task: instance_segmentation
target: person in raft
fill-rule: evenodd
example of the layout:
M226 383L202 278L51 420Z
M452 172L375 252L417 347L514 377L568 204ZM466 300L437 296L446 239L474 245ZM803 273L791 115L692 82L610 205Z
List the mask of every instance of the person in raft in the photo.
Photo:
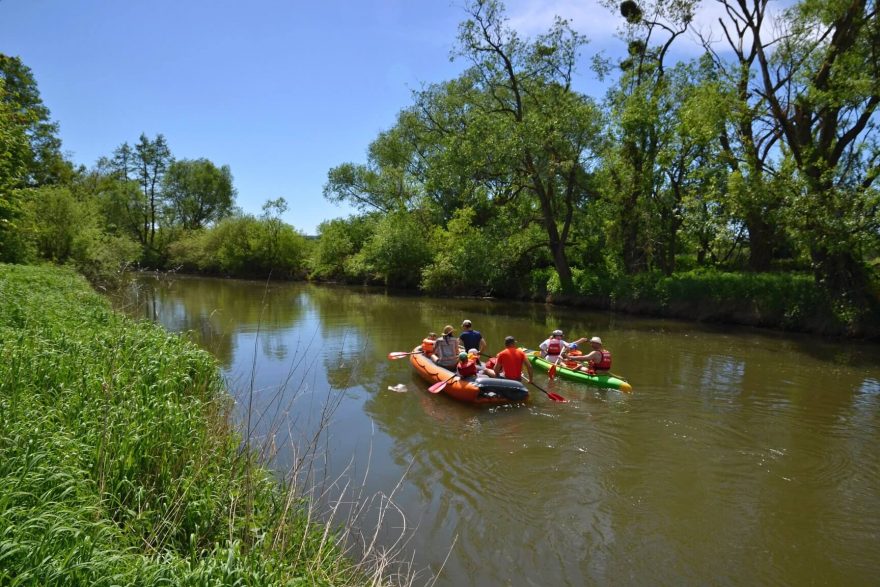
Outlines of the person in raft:
M610 370L612 365L612 359L611 352L604 348L600 337L595 336L590 339L591 351L585 355L573 356L569 355L568 359L582 364L586 363L588 373L594 374L598 372L604 373Z
M465 319L462 323L462 331L459 337L462 347L466 349L477 348L481 353L485 351L486 341L482 336L481 332L473 329L471 320Z
M547 361L555 363L564 350L570 349L571 344L579 344L588 340L584 336L573 343L569 343L563 340L563 331L558 329L552 332L551 336L539 345L542 357Z
M434 352L431 358L436 363L441 366L450 370L455 370L458 361L459 349L459 340L455 335L454 328L450 325L446 325L443 330L443 336L435 341Z
M468 357L476 362L478 372L478 376L487 377L496 377L494 369L495 360L491 359L492 364L487 363L484 365L480 359L480 352L476 348L472 348L467 351Z
M489 371L487 374L485 367L479 364L477 359L465 352L459 353L459 360L456 366L456 370L461 379L468 381L472 381L476 380L478 376L483 376L494 377L494 372Z
M433 354L434 348L437 338L436 333L430 332L423 340L420 347L423 354L430 356Z
M499 376L505 378L519 381L522 376L522 368L525 367L529 374L529 381L533 380L533 372L532 367L525 353L516 346L516 339L512 336L505 337L505 349L498 353L495 358L496 362L496 370Z

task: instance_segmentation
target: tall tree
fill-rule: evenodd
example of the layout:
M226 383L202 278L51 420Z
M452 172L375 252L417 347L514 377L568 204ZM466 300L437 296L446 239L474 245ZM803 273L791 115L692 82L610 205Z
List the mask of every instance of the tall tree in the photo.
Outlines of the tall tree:
M567 247L576 210L589 195L588 169L599 137L599 111L589 99L573 91L571 86L579 50L588 41L570 27L567 21L557 18L552 28L531 43L522 40L507 24L502 3L491 0L475 0L467 5L468 20L460 26L457 53L472 64L462 80L472 86L473 102L462 104L463 133L451 132L452 141L464 141L477 166L472 178L502 205L520 197L532 198L547 237L547 244L563 289L569 292L574 287Z
M169 216L186 229L198 229L210 223L216 222L231 213L236 193L230 168L225 165L219 168L206 158L194 160L178 160L171 163L163 180L163 193L169 209Z
M831 293L862 308L880 309L880 300L863 256L867 242L876 247L880 222L875 182L880 171L880 148L877 131L877 108L880 103L880 24L876 0L851 0L803 1L784 13L776 29L767 33L768 0L719 0L726 11L720 23L749 44L747 52L755 57L755 78L749 88L765 101L769 115L777 126L785 150L798 174L799 188L792 201L795 221L809 254L817 281Z
M58 123L51 120L49 109L43 103L32 71L17 57L13 57L0 53L0 75L4 88L0 95L0 99L14 116L9 122L23 128L29 147L25 162L26 172L21 178L20 187L33 187L70 181L73 173L72 165L64 159L61 153L61 141L58 136L59 128Z
M731 201L748 232L749 266L754 271L768 271L772 260L783 241L784 223L781 212L785 201L784 192L771 185L780 168L775 158L781 133L778 121L770 115L769 106L762 92L756 92L752 86L758 61L758 48L751 38L751 32L744 22L745 14L731 6L725 7L731 20L719 19L727 52L716 51L713 38L702 36L703 44L713 61L718 77L730 89L726 93L727 99L718 104L727 106L728 123L719 134L723 150L723 158L736 180L732 185Z
M670 91L666 60L673 42L686 32L691 21L696 0L656 0L642 3L626 0L618 5L616 1L608 0L605 5L619 10L626 22L623 35L628 44L628 56L619 63L622 73L617 85L609 94L609 106L613 123L610 149L604 156L611 180L611 191L605 195L615 203L617 234L624 267L629 274L650 269L652 244L650 231L664 179L664 171L658 167L658 156L666 141L670 140L676 120L670 108ZM672 212L675 207L663 206L663 211Z
M172 160L171 152L163 135L159 134L151 141L145 134L141 134L138 142L134 148L135 157L134 161L136 178L141 188L146 206L145 222L144 226L145 244L155 250L155 236L160 220L160 213L164 206L164 194L162 190L162 182Z

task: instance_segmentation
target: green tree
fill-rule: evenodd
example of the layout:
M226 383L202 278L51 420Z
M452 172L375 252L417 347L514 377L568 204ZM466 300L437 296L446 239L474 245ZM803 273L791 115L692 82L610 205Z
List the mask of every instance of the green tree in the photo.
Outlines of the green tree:
M185 229L192 230L201 228L207 224L216 222L231 213L236 193L230 168L225 165L219 168L206 158L194 160L179 160L171 162L163 179L163 193L168 206L168 217Z
M346 263L363 248L365 242L373 233L376 221L373 215L352 216L346 219L335 219L321 223L318 227L318 238L310 259L311 277L318 279L333 280L348 280L354 277L346 272Z
M880 148L875 117L880 99L880 22L875 1L855 0L803 1L785 12L776 31L766 32L767 0L721 0L728 29L745 30L749 55L754 52L754 77L749 90L762 98L782 141L783 152L797 173L791 205L793 226L810 257L816 281L835 297L861 309L880 310L877 287L864 258L867 250L876 250L880 224L878 196L875 183L880 170Z
M32 71L17 57L13 57L0 53L0 80L3 86L0 99L8 113L6 124L14 125L24 132L29 147L23 157L25 170L23 174L18 175L20 182L16 187L33 187L50 184L66 183L71 180L73 172L71 164L64 159L61 153L61 141L58 135L59 125L51 120L49 110L43 103Z
M574 218L578 210L590 196L589 167L600 137L599 112L590 99L573 91L571 87L578 53L587 40L571 29L567 21L558 18L550 30L530 43L522 40L507 24L502 4L493 0L476 0L467 5L468 20L460 26L457 55L471 62L471 67L456 83L422 94L419 104L427 129L444 138L445 174L454 177L456 167L468 182L477 187L472 193L481 194L504 206L521 197L529 200L546 235L545 242L563 287L569 291L573 286L571 268L567 252Z
M372 235L366 241L360 253L361 258L371 280L380 281L388 286L399 287L414 287L419 284L421 273L432 257L432 248L440 248L441 244L431 242L425 235L424 227L412 213L405 211L399 211L382 217Z
M611 124L611 137L604 155L607 182L604 196L615 204L615 234L626 273L635 273L652 268L652 252L655 247L655 215L661 215L663 225L675 226L675 206L663 203L664 170L658 164L659 153L673 140L677 117L666 62L669 51L675 40L687 31L695 5L694 0L656 0L650 3L638 4L632 0L626 0L619 4L620 13L625 19L624 38L628 44L628 56L619 62L622 73L608 100ZM662 250L674 245L666 242L661 248L659 259L665 258ZM609 7L618 7L617 2L605 2Z
M0 77L0 261L21 261L26 255L16 224L21 212L21 195L15 192L25 181L30 153L25 127L17 122L17 114L14 107L6 99L5 81Z

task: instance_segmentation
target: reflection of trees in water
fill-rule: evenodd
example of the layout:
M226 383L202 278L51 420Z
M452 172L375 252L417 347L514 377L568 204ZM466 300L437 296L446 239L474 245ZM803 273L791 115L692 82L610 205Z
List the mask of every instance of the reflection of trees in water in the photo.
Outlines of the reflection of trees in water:
M170 331L191 333L198 344L212 352L224 366L230 367L235 349L235 335L240 332L253 332L260 328L263 352L269 356L284 358L288 351L283 329L296 323L303 311L300 288L291 284L270 285L254 282L201 278L169 277L155 278L146 276L136 280L123 301L123 309L130 315L162 323Z

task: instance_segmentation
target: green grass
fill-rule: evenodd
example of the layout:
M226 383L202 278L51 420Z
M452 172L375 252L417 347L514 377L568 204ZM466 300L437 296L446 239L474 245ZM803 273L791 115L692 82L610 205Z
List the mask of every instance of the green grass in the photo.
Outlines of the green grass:
M228 425L229 398L214 359L204 351L152 324L134 322L117 314L76 274L62 269L0 265L0 580L1 585L339 585L369 583L359 566L347 560L335 533L314 522L309 503L285 493L250 453L240 451L241 440Z

